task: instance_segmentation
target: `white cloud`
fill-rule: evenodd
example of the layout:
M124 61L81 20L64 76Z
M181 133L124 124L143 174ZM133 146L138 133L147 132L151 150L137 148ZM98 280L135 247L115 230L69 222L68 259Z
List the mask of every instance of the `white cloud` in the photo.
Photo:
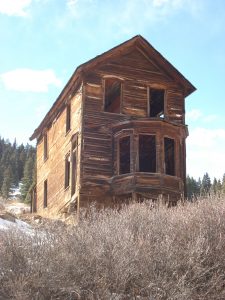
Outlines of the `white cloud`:
M1 73L0 78L8 90L11 90L23 92L47 92L50 85L58 87L62 87L62 83L61 83L60 79L57 78L53 70L49 69L45 70L20 69L19 69L17 69L2 74Z
M215 114L204 115L203 112L198 109L193 109L189 111L187 111L186 116L187 123L192 122L198 121L197 122L201 121L205 123L209 123L214 122L219 119L219 116Z
M91 0L66 0L66 14L62 15L58 26L65 27L71 22L70 17L78 19L89 19L95 20L95 24L99 24L102 30L107 30L111 32L112 27L119 29L115 30L115 34L132 34L142 30L142 29L165 20L166 18L182 11L186 11L192 15L196 15L196 11L201 9L201 4L203 0L132 0L103 1ZM196 1L199 3L196 6Z
M28 15L26 10L30 5L32 1L33 0L0 0L0 13L5 14L11 16L18 16L25 17Z
M218 116L214 114L210 114L212 115L208 115L203 118L203 121L207 123L210 123L215 121L218 120Z
M190 121L194 121L199 120L200 117L202 117L202 112L200 110L196 109L192 109L192 110L187 112L186 115L186 119Z
M199 127L190 131L190 135L187 140L187 170L190 175L196 177L194 178L202 177L205 172L208 172L211 177L221 178L225 170L225 161L224 157L225 153L225 129L220 128L216 129L208 129Z

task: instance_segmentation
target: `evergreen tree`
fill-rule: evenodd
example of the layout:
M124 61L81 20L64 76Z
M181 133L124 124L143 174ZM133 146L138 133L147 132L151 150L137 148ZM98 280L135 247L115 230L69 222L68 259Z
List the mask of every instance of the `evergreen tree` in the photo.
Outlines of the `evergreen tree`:
M221 191L224 195L225 193L225 173L223 174L222 183Z
M204 195L209 194L211 186L211 180L208 173L206 172L203 177L201 185L201 194Z
M18 158L17 157L18 161L18 176L19 180L21 180L23 176L23 172L25 164L26 158L27 154L26 156L26 151L24 146L23 144L18 147L18 154L17 152Z
M217 193L220 195L222 191L222 184L220 178L217 182Z
M9 197L9 193L10 191L13 179L12 178L12 172L10 168L9 167L5 170L4 174L3 185L2 183L1 192L2 196L7 199Z
M13 145L7 140L0 137L0 194L4 196L4 197L8 197L9 190L13 187L18 186L24 176L24 171L25 165L29 159L33 161L33 167L34 169L35 155L36 151L35 148L27 144L25 148L23 144L18 146L15 138ZM31 179L32 177L33 169L31 175ZM8 186L10 182L10 188ZM33 182L33 179L30 180Z
M188 199L193 199L191 198L195 197L199 196L200 192L200 187L198 182L192 177L191 178L188 174L186 182L187 186L187 195Z
M217 194L217 192L218 182L216 178L214 178L213 183L211 187L212 193Z
M34 163L34 159L31 155L26 161L24 169L24 175L22 179L21 192L21 199L24 200L27 198L27 200L29 200L27 196L27 194L33 182L33 175Z

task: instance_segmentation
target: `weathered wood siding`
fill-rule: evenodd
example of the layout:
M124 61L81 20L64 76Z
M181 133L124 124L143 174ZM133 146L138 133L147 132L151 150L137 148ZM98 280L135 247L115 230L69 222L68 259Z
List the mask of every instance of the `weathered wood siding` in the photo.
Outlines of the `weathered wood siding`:
M66 134L66 105L62 111L46 131L48 142L48 158L44 162L43 152L44 154L44 145L43 138L40 139L37 145L37 193L38 197L37 202L37 212L43 214L57 214L60 209L71 199L71 191L70 186L65 190L65 157L71 150L71 138L76 132L81 133L81 115L82 91L81 89L71 98L71 129ZM44 190L44 181L47 180L47 208L43 208ZM78 152L77 185L79 185L79 181L80 175L79 171L80 153L80 147L78 147ZM79 133L79 144L80 146L81 138Z
M184 136L184 99L182 89L163 71L158 68L155 63L147 58L138 48L122 56L116 57L107 61L103 64L96 67L85 76L84 90L83 133L82 166L81 192L83 199L94 198L121 193L126 193L134 191L136 183L143 190L149 191L153 187L161 191L163 186L169 191L171 190L177 193L183 192L183 157L183 145L180 138ZM133 137L135 140L135 134L146 132L157 134L157 174L140 176L141 174L135 177L131 174L116 178L118 167L116 163L117 150L114 148L116 144L116 140L112 129L116 124L130 121L131 120L146 120L146 124L139 127L139 123L126 128L135 131ZM115 77L120 79L122 83L122 114L104 112L104 79L109 77ZM154 121L148 117L148 92L150 87L165 89L165 121L162 120ZM176 179L171 176L164 176L163 155L163 136L167 136L175 139L176 163ZM121 125L121 130L125 129L127 125ZM136 164L133 160L132 164L136 169ZM134 155L138 150L134 149Z

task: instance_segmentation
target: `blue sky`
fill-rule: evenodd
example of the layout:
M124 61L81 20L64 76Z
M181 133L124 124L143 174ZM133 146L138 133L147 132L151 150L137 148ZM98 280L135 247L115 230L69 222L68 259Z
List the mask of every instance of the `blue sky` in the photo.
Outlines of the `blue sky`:
M101 53L138 34L142 35L188 79L196 86L197 91L186 99L186 121L189 126L190 135L187 140L187 165L188 173L196 178L208 171L211 177L215 176L219 179L225 171L225 92L225 2L220 0L91 0L0 0L0 135L11 140L16 137L18 142L27 142L29 137L40 122L49 109L77 66Z

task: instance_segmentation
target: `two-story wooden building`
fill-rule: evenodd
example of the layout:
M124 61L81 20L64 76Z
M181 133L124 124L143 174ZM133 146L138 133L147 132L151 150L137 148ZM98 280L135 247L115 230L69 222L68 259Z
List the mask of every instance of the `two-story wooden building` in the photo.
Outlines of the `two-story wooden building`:
M41 123L31 136L31 140L37 138L37 183L32 206L33 211L40 213L49 212L55 214L65 211L65 209L76 210L94 201L99 205L121 204L130 199L155 199L160 195L173 201L181 197L185 192L186 166L186 149L185 142L188 132L185 122L185 98L195 90L194 86L139 34L131 39L83 64L78 67Z

